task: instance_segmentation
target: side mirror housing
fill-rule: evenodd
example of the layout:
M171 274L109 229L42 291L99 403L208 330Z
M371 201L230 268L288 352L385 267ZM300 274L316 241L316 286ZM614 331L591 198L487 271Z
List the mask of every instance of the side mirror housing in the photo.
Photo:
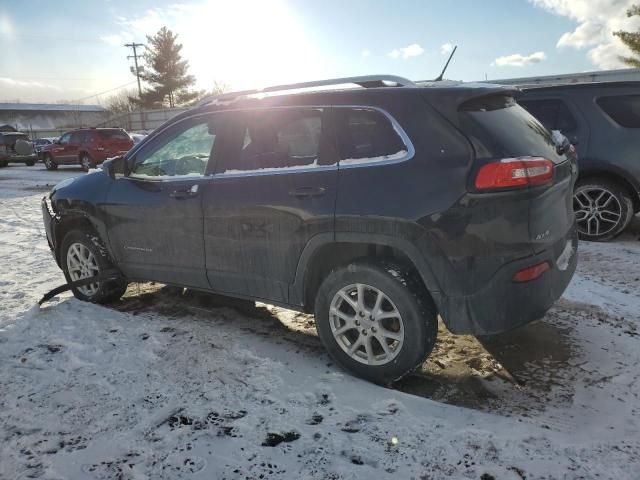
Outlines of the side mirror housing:
M122 176L127 174L126 162L123 156L108 159L103 162L103 168L108 175L113 179L116 179L117 176Z

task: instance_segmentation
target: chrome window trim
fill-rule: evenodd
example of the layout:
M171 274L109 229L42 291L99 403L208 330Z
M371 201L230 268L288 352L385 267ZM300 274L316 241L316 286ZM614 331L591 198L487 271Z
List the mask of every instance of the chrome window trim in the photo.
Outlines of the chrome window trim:
M306 168L296 167L285 167L276 170L239 172L235 173L220 173L189 177L181 177L173 179L162 179L156 180L135 178L139 181L165 182L210 179L239 178L253 176L263 176L317 172L378 166L386 166L405 162L415 157L415 149L409 137L396 119L385 110L376 106L352 104L348 105L301 105L236 108L203 112L187 116L174 123L168 125L151 137L149 142L167 129L186 121L205 116L211 116L220 113L297 109L317 109L321 110L329 108L337 109L342 108L375 111L384 115L391 124L394 130L399 136L406 147L407 153L400 158L389 160L375 160L349 165L340 165L340 159L337 164L315 166Z

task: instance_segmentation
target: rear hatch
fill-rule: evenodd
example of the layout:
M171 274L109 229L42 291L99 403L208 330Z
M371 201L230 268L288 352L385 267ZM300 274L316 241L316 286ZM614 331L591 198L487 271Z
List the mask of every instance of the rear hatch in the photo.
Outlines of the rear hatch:
M496 189L489 182L489 191L525 191L529 198L529 237L535 253L555 245L561 254L574 223L572 200L573 185L577 176L575 160L557 152L555 143L550 133L538 120L517 104L509 92L500 92L466 101L459 108L459 125L473 145L476 156L469 187L471 191L478 191L479 175L485 165L509 165L515 178L522 174L525 178L521 185L496 183ZM485 171L493 172L495 168L488 167ZM522 166L517 171L513 165Z
M99 141L105 149L105 152L113 154L118 154L129 150L133 145L133 141L129 135L122 129L101 129L98 131Z
M33 146L29 139L28 135L23 133L4 132L0 134L0 153L5 153L9 155L30 155L33 151ZM22 142L21 151L16 151L16 143L20 139Z

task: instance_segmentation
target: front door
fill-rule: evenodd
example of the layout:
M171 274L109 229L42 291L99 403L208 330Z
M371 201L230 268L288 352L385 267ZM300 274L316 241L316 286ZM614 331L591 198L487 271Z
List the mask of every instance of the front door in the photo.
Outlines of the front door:
M127 277L134 279L153 280L165 283L202 288L209 286L206 276L203 238L202 189L206 179L205 174L213 146L217 143L215 131L208 116L199 115L182 120L171 127L136 153L129 175L116 179L108 191L106 205L109 241L119 266Z
M293 283L297 264L303 249L310 239L319 234L333 235L337 172L337 163L335 149L327 130L326 118L329 112L320 108L295 107L228 114L227 125L232 126L226 146L217 158L215 173L204 189L203 205L207 274L212 287L217 291L255 297L282 302L287 302L289 285Z
M60 138L54 145L51 149L51 151L54 161L59 164L63 164L68 163L68 159L69 155L67 149L69 145L71 138L72 133L64 133Z

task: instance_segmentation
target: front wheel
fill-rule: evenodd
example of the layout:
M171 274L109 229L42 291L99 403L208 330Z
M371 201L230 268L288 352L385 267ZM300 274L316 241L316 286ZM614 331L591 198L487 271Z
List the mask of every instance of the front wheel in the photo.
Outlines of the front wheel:
M608 241L621 234L631 221L634 213L633 202L627 190L617 183L606 179L595 178L578 181L574 191L573 202L579 238L586 241Z
M68 284L75 281L100 275L106 271L113 268L113 264L102 241L92 232L81 230L71 230L64 238L62 245L62 267ZM73 287L72 291L75 297L81 300L97 303L107 303L119 299L127 289L127 282L123 279L95 283L79 287Z
M356 375L376 383L386 385L403 377L421 365L434 346L437 335L437 314L419 278L409 270L393 263L360 261L334 271L323 281L316 298L315 317L318 334L329 354L339 364Z
M45 154L43 158L44 163L47 170L55 170L59 167L58 166L53 160L50 154Z
M29 166L34 166L35 164L35 160L29 160L31 161L27 161L26 160L25 165L31 167Z

